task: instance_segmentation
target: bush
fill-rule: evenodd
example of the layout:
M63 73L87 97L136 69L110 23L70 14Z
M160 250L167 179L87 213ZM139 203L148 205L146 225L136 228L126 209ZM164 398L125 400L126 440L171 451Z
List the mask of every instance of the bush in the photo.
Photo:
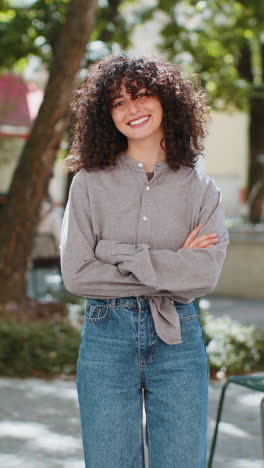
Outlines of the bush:
M14 377L25 377L34 376L47 378L62 375L75 376L80 338L80 330L84 305L83 299L76 299L72 297L69 303L69 296L64 296L70 318L77 328L73 327L67 319L60 321L55 321L51 314L47 320L41 319L27 319L20 322L13 316L0 315L0 375ZM197 304L200 311L200 315L207 347L207 352L212 378L219 370L223 374L238 374L264 370L264 330L258 329L252 325L245 325L233 320L228 316L215 318Z
M233 320L230 316L226 315L216 318L207 312L201 311L201 319L204 331L210 368L213 374L220 370L227 374L232 374L245 373L262 370L264 369L264 330L258 329L253 325L245 325Z
M13 376L25 377L29 376L48 377L56 376L60 374L71 375L75 374L79 346L80 332L67 323L54 323L43 321L31 321L20 323L16 323L13 318L9 320L2 318L0 325L0 375L15 377Z

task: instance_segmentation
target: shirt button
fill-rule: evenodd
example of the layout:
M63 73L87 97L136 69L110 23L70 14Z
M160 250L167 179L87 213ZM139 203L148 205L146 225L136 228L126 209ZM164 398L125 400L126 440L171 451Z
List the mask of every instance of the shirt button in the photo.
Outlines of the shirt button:
M150 189L150 187L148 186L146 186L146 190L149 191Z
M148 218L146 216L143 216L142 218L145 222Z
M138 163L138 167L143 167L143 163L139 162L141 163Z

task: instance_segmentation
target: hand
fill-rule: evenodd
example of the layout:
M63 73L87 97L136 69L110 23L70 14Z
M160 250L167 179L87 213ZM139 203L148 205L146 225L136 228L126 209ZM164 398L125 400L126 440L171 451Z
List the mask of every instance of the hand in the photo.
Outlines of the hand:
M188 236L185 241L182 247L183 248L187 249L202 248L211 248L215 244L218 242L218 238L217 233L214 233L206 234L196 237L203 225L199 224Z

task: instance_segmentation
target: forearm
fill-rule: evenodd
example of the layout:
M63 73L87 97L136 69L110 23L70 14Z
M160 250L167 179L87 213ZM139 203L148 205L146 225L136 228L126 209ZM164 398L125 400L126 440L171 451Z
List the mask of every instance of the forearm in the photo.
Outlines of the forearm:
M208 294L213 290L218 280L225 256L225 250L227 243L227 238L221 240L221 247L215 246L209 249L192 249L194 250L180 249L178 251L166 250L158 250L150 249L149 244L140 244L132 245L123 243L116 241L100 241L97 245L95 252L97 257L117 266L120 272L125 275L129 272L134 274L138 281L143 284L156 289L164 289L169 291L174 294L188 298L196 297Z
M214 289L219 278L229 242L229 238L224 221L224 212L221 203L221 197L220 193L215 193L205 202L200 212L199 223L204 224L199 234L205 234L213 232L217 232L218 236L218 241L212 248L203 248L171 250L163 249L151 249L149 244L139 243L134 245L124 243L119 241L105 240L99 241L95 250L95 254L98 259L117 266L120 272L125 275L131 272L143 284L154 288L165 289L176 295L183 296L189 298L201 296L209 293Z
M67 205L64 214L61 231L61 243L60 247L62 275L66 289L74 294L85 297L102 297L106 296L119 297L124 297L134 295L149 295L157 290L142 284L131 272L121 273L117 266L105 263L96 258L94 253L95 243L87 200L83 187L75 180L72 184Z
M117 266L101 262L94 257L89 259L84 256L82 260L77 258L74 263L67 252L67 246L65 249L61 249L61 265L63 277L66 289L79 296L86 297L123 297L137 295L150 295L156 292L156 289L143 284L136 278L132 272L121 273Z

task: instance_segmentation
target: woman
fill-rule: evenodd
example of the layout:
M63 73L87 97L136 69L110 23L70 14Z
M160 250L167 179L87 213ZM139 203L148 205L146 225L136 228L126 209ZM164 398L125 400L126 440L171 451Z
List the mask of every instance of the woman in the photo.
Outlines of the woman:
M203 145L208 108L204 91L183 78L174 65L161 60L143 57L130 59L122 55L103 58L90 68L88 76L76 92L73 107L76 117L70 154L66 163L77 173L73 179L62 226L61 255L63 277L67 289L77 295L87 298L77 366L77 384L85 462L88 468L145 468L143 444L142 404L145 404L147 457L150 468L204 468L206 464L207 417L209 368L203 332L194 298L208 294L213 290L219 277L229 240L225 225L220 191L213 179L196 169L195 164Z

